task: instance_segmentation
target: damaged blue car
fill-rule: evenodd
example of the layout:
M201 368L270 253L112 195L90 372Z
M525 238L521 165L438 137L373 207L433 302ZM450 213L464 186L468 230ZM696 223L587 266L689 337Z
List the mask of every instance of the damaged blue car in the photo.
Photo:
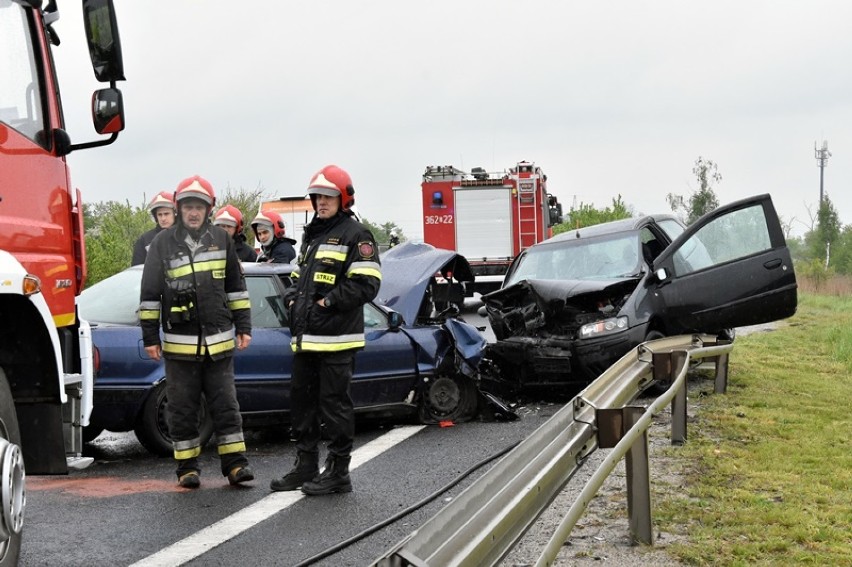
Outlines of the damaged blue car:
M464 270L465 260L454 253L429 247L412 249L402 246L383 255L383 282L378 298L364 306L366 347L356 355L351 391L357 416L391 420L416 420L422 423L457 422L475 418L490 398L479 392L477 370L487 340L476 328L458 319L422 314L424 303L431 305L430 282L449 265ZM97 355L97 375L94 390L94 407L86 436L90 441L102 431L134 431L140 442L152 453L168 455L172 449L165 416L166 405L164 365L149 358L144 349L137 314L142 266L122 271L86 289L77 300L80 316L90 322ZM292 359L287 314L282 298L294 266L283 264L243 264L250 297L253 329L251 347L235 354L236 392L246 428L286 424L289 420ZM206 441L212 434L212 420L202 410L202 434Z

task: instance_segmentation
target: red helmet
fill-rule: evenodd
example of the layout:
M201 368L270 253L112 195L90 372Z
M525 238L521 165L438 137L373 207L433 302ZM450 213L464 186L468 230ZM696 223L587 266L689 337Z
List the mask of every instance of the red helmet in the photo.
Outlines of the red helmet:
M341 209L348 212L354 204L354 190L351 179L348 173L344 170L335 165L329 165L323 168L312 177L307 191L308 195L320 194L330 196L340 196L341 200ZM314 198L311 202L315 204Z
M219 209L215 214L213 220L213 225L225 225L235 227L237 235L243 232L243 217L239 209L229 204Z
M286 230L285 224L281 216L277 212L271 211L261 211L253 220L250 224L257 238L257 231L259 226L271 230L275 238L282 238L285 236Z
M174 199L176 205L179 205L181 200L189 198L195 198L204 201L208 206L208 213L215 205L215 193L211 184L205 179L197 175L181 181L175 192Z
M174 197L173 193L165 191L161 191L154 196L147 206L147 211L151 214L155 221L157 220L156 209L163 207L170 208L176 213L176 209L174 201Z

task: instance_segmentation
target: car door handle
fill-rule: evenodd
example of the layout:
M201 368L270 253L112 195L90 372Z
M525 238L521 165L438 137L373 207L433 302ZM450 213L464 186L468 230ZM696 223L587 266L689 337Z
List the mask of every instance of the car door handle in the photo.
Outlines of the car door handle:
M782 263L782 259L774 259L768 261L764 263L764 267L769 270L774 269L780 267Z

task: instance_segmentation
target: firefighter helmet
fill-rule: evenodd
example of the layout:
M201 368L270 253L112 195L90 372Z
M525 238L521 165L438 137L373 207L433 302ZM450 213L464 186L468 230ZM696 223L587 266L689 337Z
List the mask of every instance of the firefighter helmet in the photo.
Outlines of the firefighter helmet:
M278 212L270 211L262 211L252 220L251 225L252 229L257 237L258 228L261 227L272 231L274 238L284 238L286 231L286 225Z
M174 197L173 193L165 191L161 191L153 197L147 207L147 211L151 214L155 221L157 221L156 209L165 207L173 210L176 214L176 209L174 201Z
M181 200L189 198L194 198L204 201L208 206L208 213L215 205L216 198L214 190L211 184L205 179L196 175L180 182L175 192L174 199L177 206Z
M345 211L349 211L354 204L354 190L350 176L346 171L335 165L328 165L319 171L312 177L307 191L308 195L314 195L319 194L331 196L340 196L341 200L341 210ZM316 204L313 198L312 203Z
M213 225L225 225L234 227L236 230L236 234L241 234L243 230L243 217L240 211L232 205L228 204L219 209L215 214L213 220Z

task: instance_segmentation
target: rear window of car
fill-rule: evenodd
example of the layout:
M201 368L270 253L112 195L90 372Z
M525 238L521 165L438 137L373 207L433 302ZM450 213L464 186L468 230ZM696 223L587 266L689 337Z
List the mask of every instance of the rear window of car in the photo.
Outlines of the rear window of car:
M129 325L137 325L142 271L138 270L126 270L99 282L85 289L77 299L78 310L81 318L90 322L110 324Z

